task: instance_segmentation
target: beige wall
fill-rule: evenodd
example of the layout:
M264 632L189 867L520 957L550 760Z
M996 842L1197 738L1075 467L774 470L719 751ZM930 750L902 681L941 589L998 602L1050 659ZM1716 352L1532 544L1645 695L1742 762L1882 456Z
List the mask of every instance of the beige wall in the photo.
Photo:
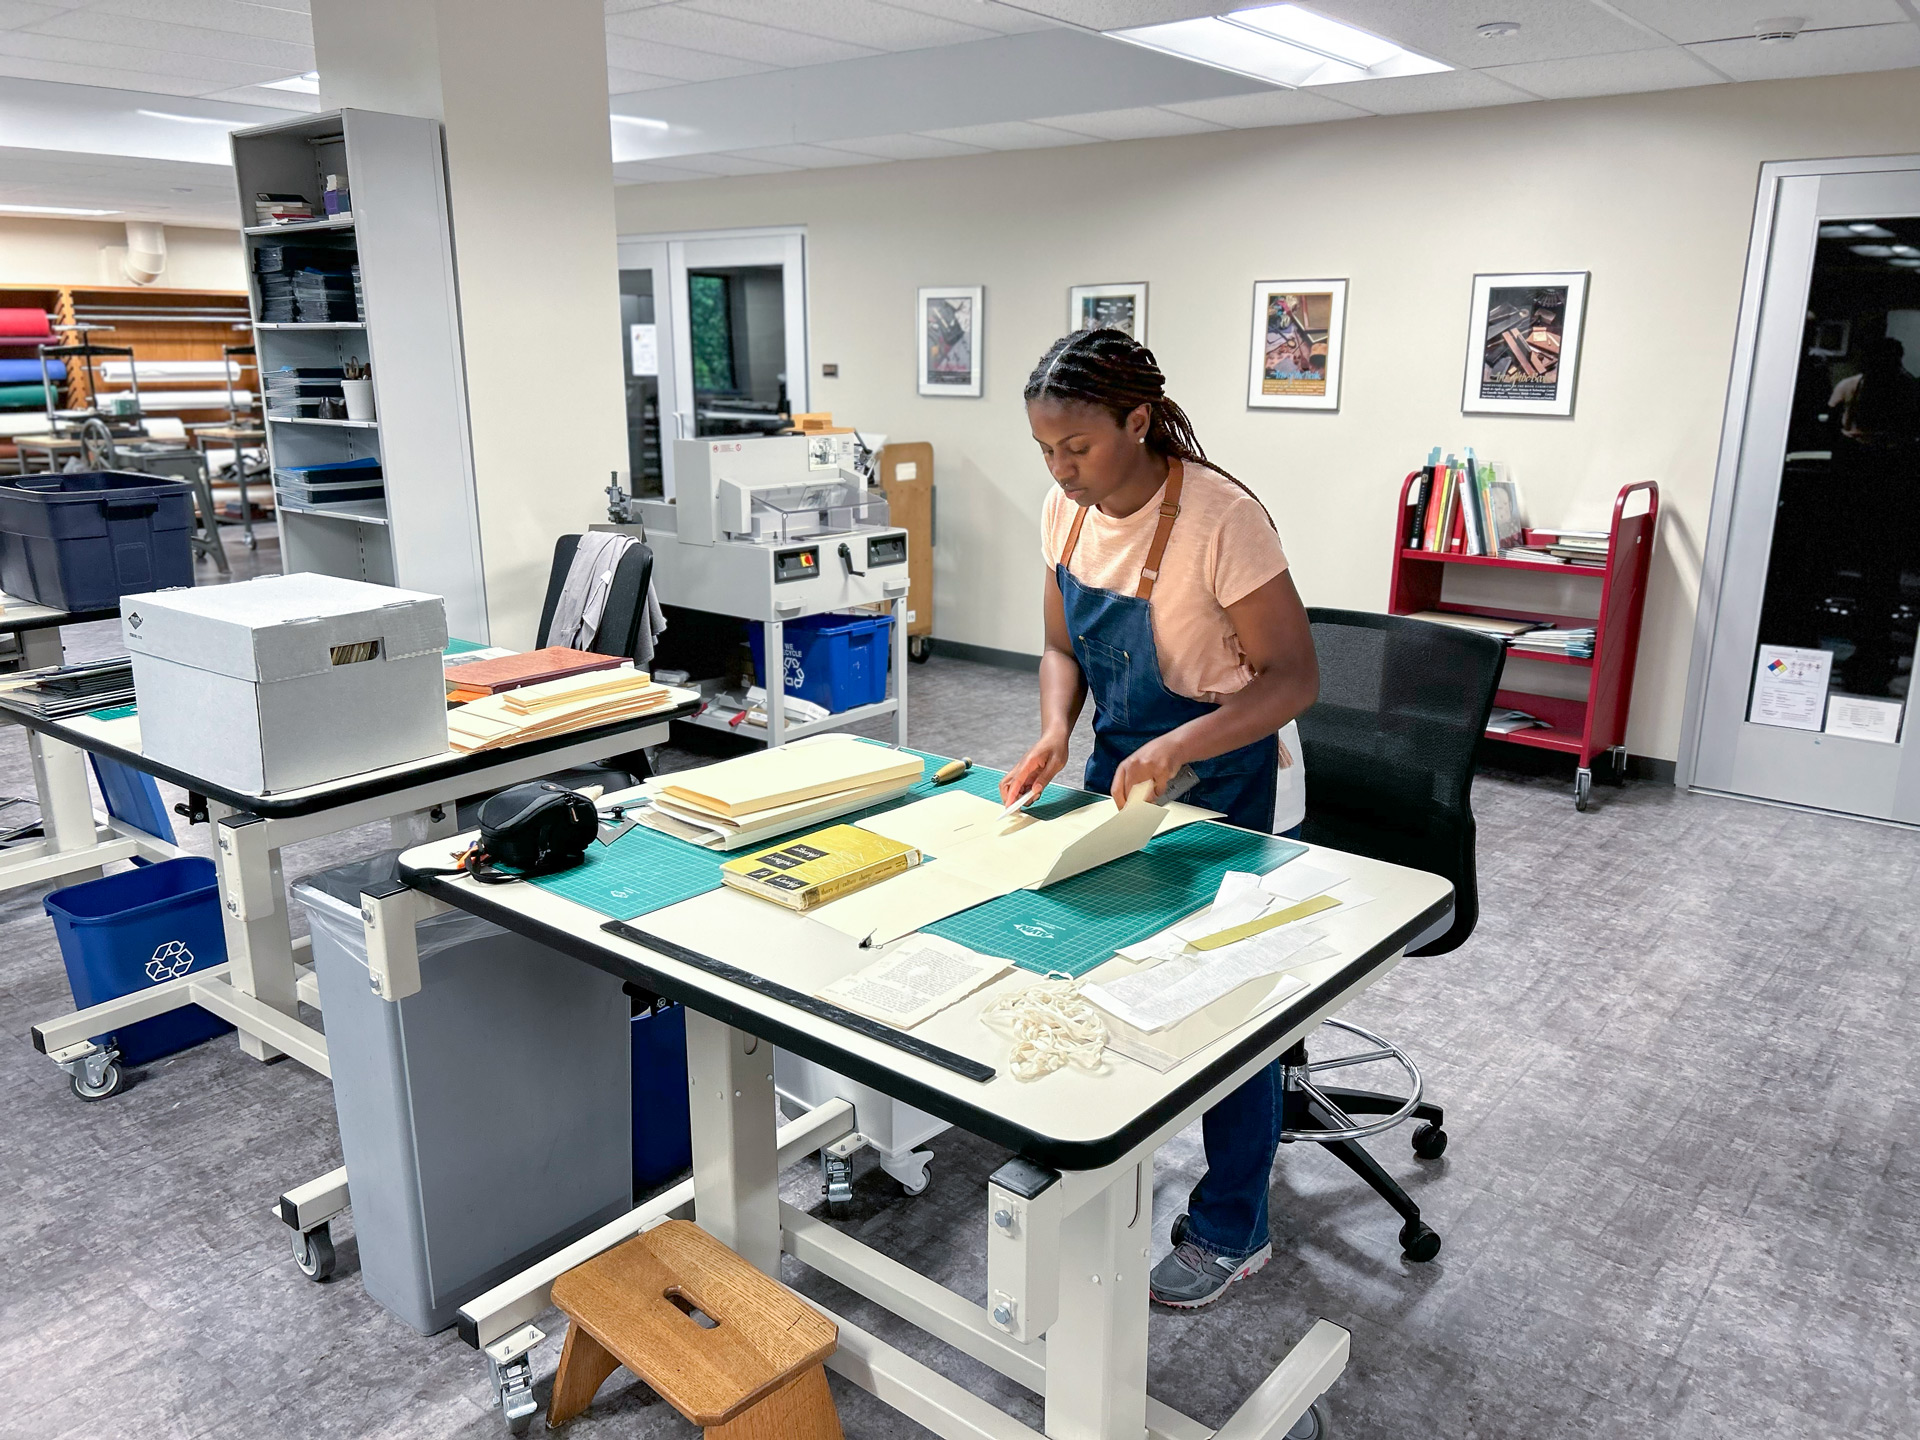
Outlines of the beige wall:
M126 229L122 223L0 216L0 284L90 285L131 283L118 270L118 259L126 247ZM242 289L247 283L239 231L170 226L165 230L168 252L166 270L153 288ZM114 251L104 265L102 251Z
M1041 646L1037 517L1047 477L1024 427L1019 391L1032 362L1063 328L1071 283L1150 281L1150 342L1211 455L1255 488L1274 512L1308 603L1384 609L1396 486L1434 443L1512 462L1538 524L1604 524L1611 497L1627 480L1658 479L1665 508L1644 630L1629 742L1636 754L1676 757L1698 572L1759 165L1765 160L1920 151L1920 71L1716 87L1644 95L621 189L621 233L795 223L807 225L814 406L848 422L935 444L940 542L936 562L936 635L1031 654ZM1569 420L1460 415L1470 278L1477 271L1591 270L1593 274L1575 416ZM1246 409L1251 284L1258 278L1348 276L1351 280L1343 401L1338 415ZM921 399L915 394L914 290L925 283L986 285L983 399ZM838 363L840 379L819 379L819 362Z

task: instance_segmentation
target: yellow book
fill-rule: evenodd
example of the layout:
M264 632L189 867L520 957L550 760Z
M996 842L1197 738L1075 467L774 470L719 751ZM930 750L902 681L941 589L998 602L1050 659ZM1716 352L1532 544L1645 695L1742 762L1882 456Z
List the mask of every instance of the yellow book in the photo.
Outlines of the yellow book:
M917 848L851 825L836 825L722 864L722 880L726 884L802 913L919 865L922 856Z

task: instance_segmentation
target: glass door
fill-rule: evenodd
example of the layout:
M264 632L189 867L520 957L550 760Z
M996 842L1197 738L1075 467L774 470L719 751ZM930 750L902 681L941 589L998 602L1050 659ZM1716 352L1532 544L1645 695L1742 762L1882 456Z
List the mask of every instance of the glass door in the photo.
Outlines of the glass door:
M1920 167L1785 176L1778 181L1736 464L1692 779L1701 787L1876 818L1920 823L1920 743L1911 743L1910 690L1920 625Z
M672 440L685 437L771 434L789 425L793 414L807 409L804 240L798 231L728 233L622 241L621 254L622 317L628 336L628 418L635 495L673 495Z

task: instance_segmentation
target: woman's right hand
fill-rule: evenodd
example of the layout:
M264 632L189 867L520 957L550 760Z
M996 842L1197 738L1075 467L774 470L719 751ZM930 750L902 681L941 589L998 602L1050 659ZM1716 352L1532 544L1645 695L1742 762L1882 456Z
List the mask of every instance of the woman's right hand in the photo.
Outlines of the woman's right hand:
M1009 805L1026 796L1040 791L1065 768L1068 758L1068 744L1064 737L1043 736L1007 774L1001 783L1000 793L1003 804Z

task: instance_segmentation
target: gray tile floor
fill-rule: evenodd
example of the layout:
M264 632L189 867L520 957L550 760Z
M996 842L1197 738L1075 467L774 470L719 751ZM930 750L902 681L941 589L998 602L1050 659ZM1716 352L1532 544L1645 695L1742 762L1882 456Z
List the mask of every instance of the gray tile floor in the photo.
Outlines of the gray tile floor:
M1460 952L1403 966L1353 1008L1353 1017L1410 1043L1448 1112L1452 1146L1440 1163L1414 1162L1400 1133L1373 1143L1446 1239L1438 1261L1417 1267L1400 1260L1394 1217L1324 1154L1286 1150L1274 1172L1275 1262L1211 1311L1152 1319L1153 1392L1215 1425L1318 1315L1354 1331L1353 1362L1331 1395L1337 1433L1357 1439L1557 1440L1561 1437L1910 1436L1920 1432L1915 1293L1920 1284L1920 1076L1914 1058L1920 840L1913 833L1631 785L1577 816L1564 778L1488 770L1477 785L1483 906L1478 935ZM225 1040L148 1068L121 1098L82 1106L26 1040L27 1025L71 1004L39 891L0 896L0 1322L0 1434L8 1436L489 1436L501 1433L478 1358L450 1333L422 1339L366 1297L347 1219L338 1278L318 1287L296 1272L268 1204L280 1190L339 1163L328 1086L296 1065L256 1066ZM860 1167L853 1229L922 1272L982 1296L982 1183L1004 1154L971 1136L944 1136L928 1194L909 1201L868 1162ZM1033 723L1031 679L938 657L913 671L915 744L1000 765L1016 758ZM1033 1396L901 1328L831 1284L794 1275L825 1302L912 1349L1031 1424L1041 1417ZM581 1436L676 1436L694 1433L623 1371L573 1431ZM1203 1163L1192 1130L1160 1154L1155 1209L1161 1239ZM836 1381L850 1438L923 1433ZM375 829L300 848L289 874L383 843ZM0 794L28 788L24 740L0 731ZM817 1204L815 1176L802 1166L785 1177L787 1199ZM535 1355L542 1396L558 1354L552 1340ZM75 637L76 654L111 645L112 633Z

